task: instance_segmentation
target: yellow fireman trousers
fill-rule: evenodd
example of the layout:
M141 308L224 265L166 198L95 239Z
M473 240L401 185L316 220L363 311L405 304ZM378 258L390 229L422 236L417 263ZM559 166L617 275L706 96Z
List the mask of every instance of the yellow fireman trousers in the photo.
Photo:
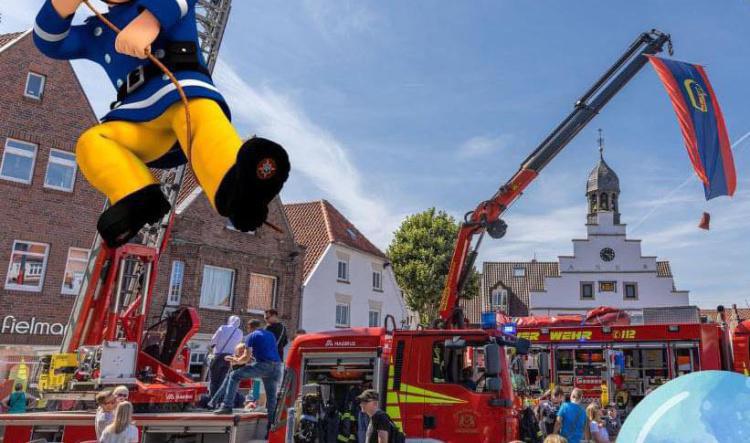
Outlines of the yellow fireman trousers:
M111 121L100 124L85 131L78 140L76 148L77 161L83 174L92 185L107 196L112 204L149 185L157 183L146 164L166 154L178 139L183 150L187 149L186 115L181 101L170 106L161 116L147 122ZM227 172L235 163L242 141L218 104L211 99L200 98L190 100L189 104L193 142L189 158L197 179L211 203L215 208L215 196L221 182Z

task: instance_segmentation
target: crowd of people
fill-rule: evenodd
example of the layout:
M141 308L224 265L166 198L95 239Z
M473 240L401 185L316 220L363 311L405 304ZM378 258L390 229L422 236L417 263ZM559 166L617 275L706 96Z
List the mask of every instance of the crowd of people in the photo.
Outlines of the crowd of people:
M577 388L570 393L570 401L565 401L565 394L559 386L544 394L535 411L534 410L539 427L539 437L544 439L544 443L578 443L584 441L588 441L596 443L608 443L615 440L621 426L617 408L611 404L606 409L596 400L592 401L586 408L582 405L583 391Z

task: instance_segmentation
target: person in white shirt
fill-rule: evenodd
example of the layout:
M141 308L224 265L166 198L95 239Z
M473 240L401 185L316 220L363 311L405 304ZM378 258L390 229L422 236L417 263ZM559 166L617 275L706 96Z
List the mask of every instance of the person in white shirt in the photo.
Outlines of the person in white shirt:
M595 443L610 443L608 432L605 424L603 421L603 416L601 406L596 402L592 402L586 409L591 439Z
M139 433L137 427L132 423L133 406L129 401L124 401L119 403L115 411L115 417L114 422L106 427L99 440L99 443L139 443Z
M96 396L96 402L98 406L95 418L95 428L97 439L101 438L102 433L107 426L112 423L114 416L113 412L117 404L117 401L111 390L100 391Z
M240 317L233 315L228 318L225 325L220 326L213 335L209 344L209 348L213 351L209 362L208 379L209 390L208 395L208 399L212 398L221 385L229 369L229 362L224 358L232 355L236 346L241 343L244 335L240 327L241 323Z

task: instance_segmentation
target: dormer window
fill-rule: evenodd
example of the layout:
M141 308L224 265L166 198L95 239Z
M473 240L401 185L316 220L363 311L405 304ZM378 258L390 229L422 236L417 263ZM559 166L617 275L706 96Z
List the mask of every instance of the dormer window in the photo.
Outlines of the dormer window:
M525 277L526 275L526 269L523 267L515 267L513 270L513 276L516 277Z
M41 100L43 95L45 83L46 83L46 76L32 72L29 72L27 76L26 85L24 91L24 96L30 98L37 100Z

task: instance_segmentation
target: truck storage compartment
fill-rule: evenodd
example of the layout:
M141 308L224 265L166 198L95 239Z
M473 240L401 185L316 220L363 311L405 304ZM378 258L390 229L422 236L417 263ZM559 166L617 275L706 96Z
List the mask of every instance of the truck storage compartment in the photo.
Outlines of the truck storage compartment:
M287 398L293 405L295 412L290 418L293 424L289 430L293 432L306 434L307 441L357 441L358 426L360 411L356 397L366 389L380 390L382 380L375 374L382 374L380 358L376 352L329 353L302 353L300 377L292 376L294 371L289 370L283 385L280 404L287 401L284 397L296 391L296 398ZM303 414L307 422L303 425L300 421ZM294 389L291 385L296 385L300 390Z

